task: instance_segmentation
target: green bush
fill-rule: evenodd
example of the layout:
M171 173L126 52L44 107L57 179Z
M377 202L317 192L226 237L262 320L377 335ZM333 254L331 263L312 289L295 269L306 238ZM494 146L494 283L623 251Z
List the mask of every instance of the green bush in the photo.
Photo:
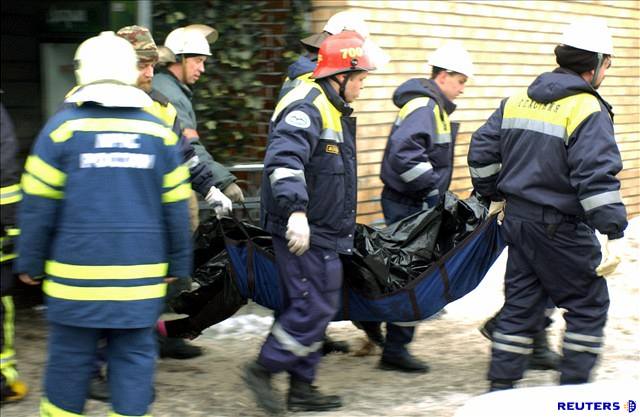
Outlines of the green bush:
M194 106L198 120L198 130L204 144L216 159L225 164L242 161L261 161L266 141L267 126L271 112L287 67L301 52L298 40L305 35L304 26L306 15L310 9L310 0L222 1L187 1L155 0L153 4L153 31L156 42L160 45L171 30L194 23L206 24L216 28L220 35L218 41L212 45L212 55L206 63L206 72L194 86Z

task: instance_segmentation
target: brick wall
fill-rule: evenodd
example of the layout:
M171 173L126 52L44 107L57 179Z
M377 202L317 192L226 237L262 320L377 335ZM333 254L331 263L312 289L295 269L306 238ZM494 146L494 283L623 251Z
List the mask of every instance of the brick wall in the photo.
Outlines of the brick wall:
M601 1L593 2L547 1L364 1L352 0L336 1L314 0L311 27L319 31L327 19L337 11L348 9L360 11L368 22L372 38L391 55L392 61L384 70L370 74L360 100L355 105L358 123L359 190L358 222L367 223L382 220L379 202L381 183L378 177L380 164L389 131L398 110L391 101L392 93L399 84L412 77L428 77L427 56L447 39L461 40L476 63L476 76L469 82L464 94L455 101L458 107L451 119L462 123L455 150L455 167L451 190L462 196L468 195L471 186L466 159L471 134L482 125L499 104L501 99L530 84L539 73L551 70L556 66L553 51L566 24L578 15L593 15L605 18L613 33L615 53L612 66L599 92L614 106L616 136L624 162L624 170L618 175L622 182L622 194L630 216L640 213L640 1Z

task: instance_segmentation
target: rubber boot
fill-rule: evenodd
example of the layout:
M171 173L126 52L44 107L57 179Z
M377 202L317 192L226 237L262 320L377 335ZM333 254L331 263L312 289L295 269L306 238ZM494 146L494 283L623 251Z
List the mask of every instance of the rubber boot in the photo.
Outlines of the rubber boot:
M330 353L349 353L350 349L348 343L344 341L336 341L332 339L327 335L325 334L323 342L322 351L323 355L326 355Z
M15 402L22 400L27 395L29 390L27 385L21 380L17 380L10 384L3 384L0 393L0 403L3 404Z
M282 403L278 398L277 394L273 388L271 381L272 374L264 367L255 361L246 365L244 369L243 379L254 395L257 403L260 407L270 414L275 415L281 415L284 411L284 407Z
M503 380L499 379L497 380L492 380L491 383L490 387L489 392L501 391L510 389L514 388L514 381L510 380Z
M545 329L534 336L534 341L533 352L529 359L529 363L528 368L535 370L558 370L562 357L561 355L553 351L549 348L546 331Z
M187 343L184 339L180 338L166 337L158 334L159 350L159 354L160 358L189 359L203 355L204 351L201 347Z
M290 387L287 399L287 408L291 411L324 411L342 407L342 402L340 397L335 395L325 395L319 392L319 390L308 382L292 378L290 379Z

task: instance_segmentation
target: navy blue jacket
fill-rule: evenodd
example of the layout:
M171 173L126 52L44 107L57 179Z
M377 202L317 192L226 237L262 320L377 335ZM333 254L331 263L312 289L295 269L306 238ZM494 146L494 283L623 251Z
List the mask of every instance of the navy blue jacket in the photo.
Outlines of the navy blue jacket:
M287 76L282 86L278 97L278 101L292 89L302 82L309 81L313 81L310 77L317 65L317 61L313 60L306 56L302 55L288 67Z
M281 237L285 236L289 215L295 211L306 211L311 231L311 244L346 254L352 251L355 226L357 187L355 136L356 126L355 118L349 117L352 110L324 80L302 83L291 90L280 100L272 117L264 164L264 170L261 192L261 219L263 227L271 233Z
M494 200L517 198L542 206L550 206L569 216L585 217L590 225L613 239L621 237L627 224L626 211L620 196L620 183L615 175L622 169L621 157L615 140L611 107L591 86L578 75L561 67L554 71L540 75L526 90L504 100L484 125L474 133L471 140L468 158L473 185L478 193Z
M47 297L49 320L67 325L100 328L140 328L152 326L163 308L167 284L162 281L166 276L187 277L191 274L191 241L187 203L191 192L188 169L181 163L181 156L177 144L178 138L164 122L141 109L125 108L103 108L91 102L80 105L65 107L51 118L37 137L31 154L26 161L22 184L24 195L19 214L19 225L22 231L19 241L19 255L14 270L38 277L47 274L42 288Z
M433 80L414 78L402 83L393 94L393 103L401 109L389 136L382 163L380 177L384 184L383 197L411 205L420 205L426 198L444 194L447 190L451 180L453 168L453 151L458 127L458 123L450 123L448 116L455 110L455 105L446 98Z

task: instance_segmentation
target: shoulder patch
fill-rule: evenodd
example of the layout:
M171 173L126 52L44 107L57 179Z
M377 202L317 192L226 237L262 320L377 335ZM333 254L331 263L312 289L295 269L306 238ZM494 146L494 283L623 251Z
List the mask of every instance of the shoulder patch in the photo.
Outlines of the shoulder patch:
M311 123L310 119L308 115L302 111L298 110L295 110L286 115L285 121L286 123L293 126L306 129L306 128L310 127Z

